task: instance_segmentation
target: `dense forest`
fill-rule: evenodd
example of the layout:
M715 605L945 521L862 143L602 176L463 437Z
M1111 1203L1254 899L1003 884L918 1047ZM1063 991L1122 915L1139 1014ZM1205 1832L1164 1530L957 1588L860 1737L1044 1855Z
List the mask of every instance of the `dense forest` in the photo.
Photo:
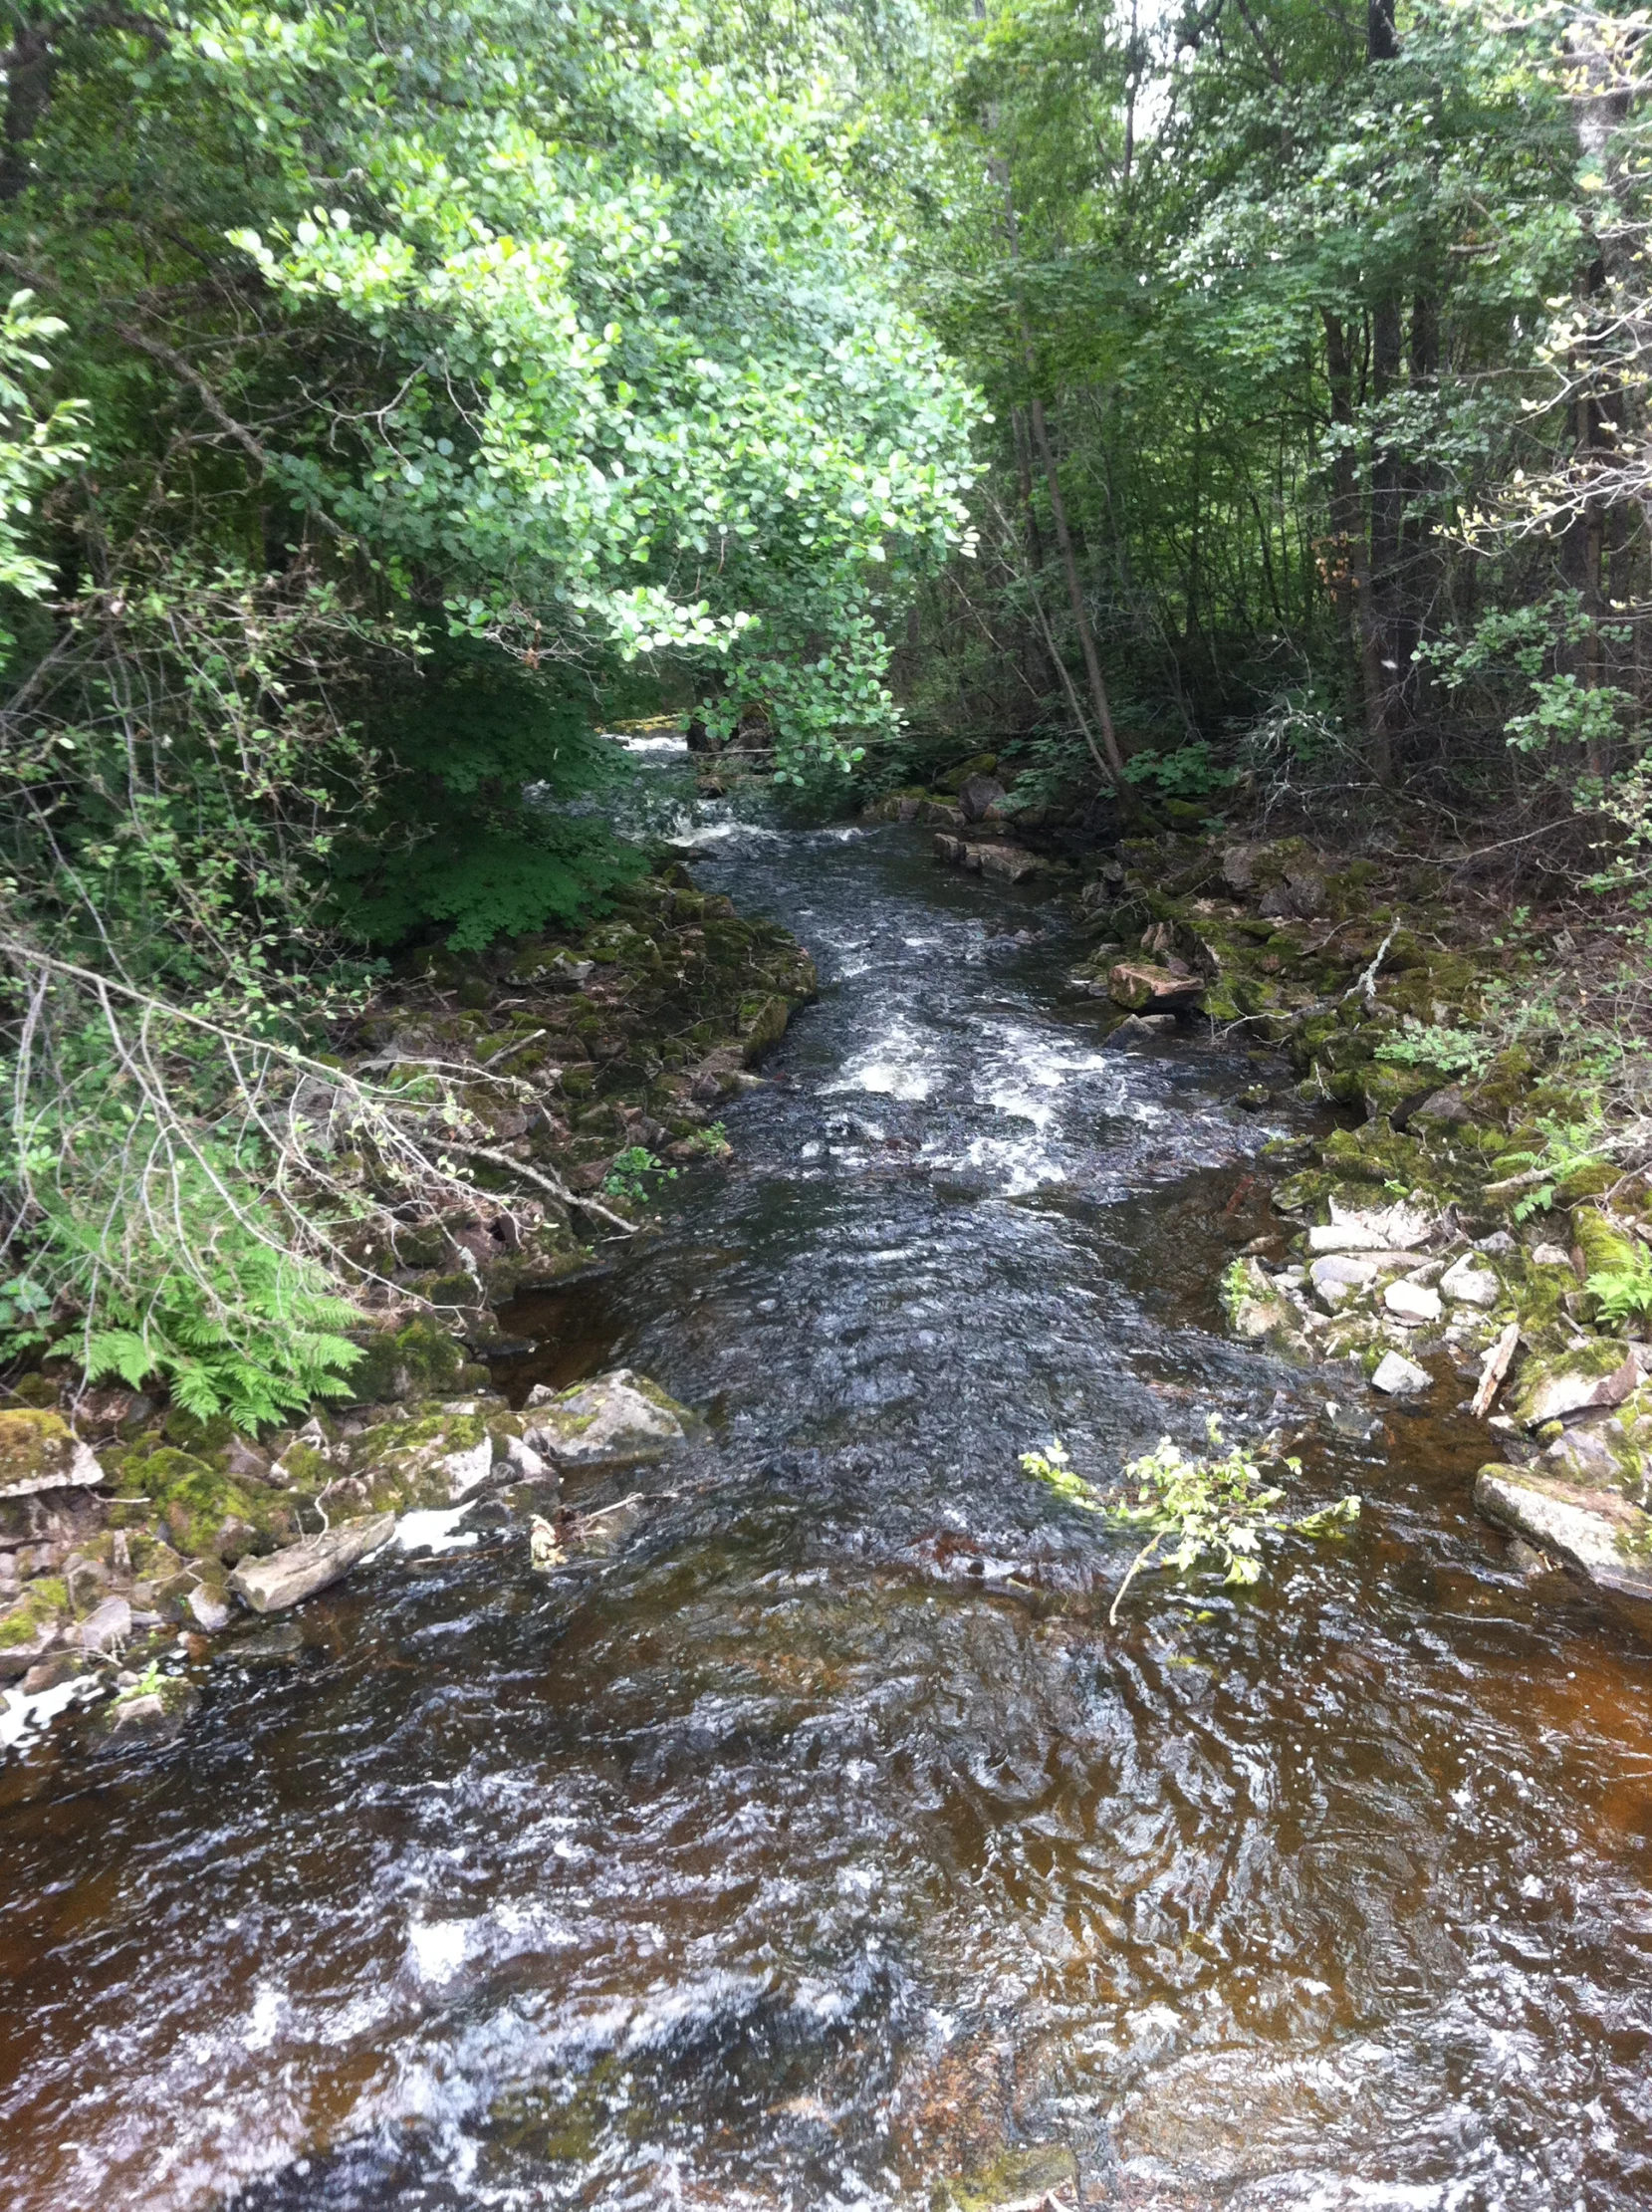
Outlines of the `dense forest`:
M675 5L672 0L235 6L219 0L19 0L9 8L0 181L3 667L6 1341L256 1421L336 1386L373 1238L470 1187L463 1106L432 1076L400 1089L345 1073L333 1040L408 947L474 955L590 917L644 864L606 823L604 721L668 710L768 749L775 775L818 808L901 785L925 750L1010 749L1020 809L1078 790L1113 827L1244 813L1471 849L1533 847L1632 898L1652 801L1642 770L1652 553L1645 522L1643 21L1577 7L1209 0L1151 17L1133 5Z

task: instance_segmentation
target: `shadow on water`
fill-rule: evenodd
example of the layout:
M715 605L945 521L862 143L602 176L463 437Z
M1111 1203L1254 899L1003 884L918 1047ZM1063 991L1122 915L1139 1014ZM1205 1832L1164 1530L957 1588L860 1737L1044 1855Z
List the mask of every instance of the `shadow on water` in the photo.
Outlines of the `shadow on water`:
M516 1394L627 1361L714 1416L620 1552L549 1587L530 1578L520 1540L378 1567L305 1609L305 1649L285 1668L215 1662L194 1733L154 1756L89 1759L69 1733L0 1771L1 2113L9 2198L20 2210L154 2207L921 2206L938 2176L977 2173L986 2204L1064 2182L1067 2203L1513 2212L1652 2202L1646 2051L1652 2012L1652 1668L1584 1601L1523 1583L1469 1506L1482 1437L1459 1413L1382 1409L1356 1381L1301 1375L1219 1336L1212 1280L1256 1220L1246 1162L1300 1109L1235 1110L1256 1066L1192 1036L1122 1052L1066 994L1056 908L933 869L910 832L728 836L700 878L788 921L820 957L826 989L728 1119L737 1161L670 1186L660 1232L579 1287L522 1304L510 1326L541 1346L501 1373ZM1191 1442L1212 1407L1246 1435L1280 1425L1300 1442L1304 1499L1361 1489L1368 1514L1348 1544L1297 1550L1255 1595L1151 1586L1105 1626L1128 1547L1027 1484L1016 1454L1055 1433L1101 1473L1166 1431Z

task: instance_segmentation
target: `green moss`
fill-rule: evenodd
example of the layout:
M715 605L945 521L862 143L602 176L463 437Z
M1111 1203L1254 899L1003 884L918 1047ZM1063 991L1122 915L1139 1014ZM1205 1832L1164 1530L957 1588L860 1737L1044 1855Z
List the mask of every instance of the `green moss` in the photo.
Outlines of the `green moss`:
M354 1402L363 1404L416 1399L440 1394L444 1389L458 1387L458 1373L463 1360L463 1350L445 1331L429 1320L418 1318L396 1331L376 1332L366 1339L363 1356L350 1376Z
M69 1424L57 1412L35 1407L13 1407L0 1412L0 1487L11 1487L59 1470L68 1462L73 1440Z
M1535 1062L1525 1047L1514 1046L1501 1053L1492 1061L1485 1074L1466 1095L1477 1110L1509 1123L1516 1114L1527 1111L1526 1103L1534 1083Z
M165 1444L149 1450L135 1449L124 1455L118 1480L120 1497L148 1499L171 1544L186 1557L210 1556L233 1559L269 1540L297 1532L291 1508L278 1493L246 1486L197 1457Z
M1622 1178L1622 1170L1616 1164L1608 1161L1576 1168L1555 1183L1556 1200L1567 1205L1576 1205L1579 1201L1604 1194Z
M69 1596L66 1583L58 1577L40 1577L30 1583L19 1599L0 1620L0 1648L10 1648L32 1641L39 1629L48 1622L67 1613L69 1608Z

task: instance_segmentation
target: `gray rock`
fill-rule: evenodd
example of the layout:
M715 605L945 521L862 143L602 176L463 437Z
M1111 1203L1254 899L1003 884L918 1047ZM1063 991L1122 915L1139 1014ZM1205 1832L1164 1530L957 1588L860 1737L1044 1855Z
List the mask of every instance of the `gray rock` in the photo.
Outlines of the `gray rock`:
M1387 1394L1398 1396L1415 1395L1431 1387L1432 1379L1425 1370L1399 1352L1391 1351L1385 1354L1370 1378L1373 1387Z
M1448 1269L1440 1280L1440 1290L1449 1299L1487 1311L1496 1305L1501 1291L1500 1280L1492 1270L1476 1265L1471 1255L1465 1254Z
M1627 1346L1624 1360L1603 1372L1601 1367L1574 1353L1574 1364L1563 1358L1532 1371L1522 1369L1519 1398L1514 1408L1518 1419L1530 1429L1578 1411L1620 1405L1638 1386L1643 1376L1636 1346Z
M961 787L957 796L959 805L970 824L980 822L990 808L1002 802L1007 795L1005 786L994 776L978 774L969 778Z
M296 1622L284 1622L247 1636L238 1638L222 1647L214 1656L214 1663L229 1663L256 1667L295 1663L302 1655L306 1645L303 1632Z
M1326 888L1323 876L1315 870L1305 868L1288 872L1287 883L1293 908L1298 917L1308 919L1322 913Z
M200 1696L191 1684L178 1678L167 1678L158 1691L136 1696L122 1695L104 1708L100 1720L100 1732L109 1743L120 1745L160 1745L179 1737L190 1718L199 1710Z
M983 844L971 848L976 857L975 864L981 872L1012 882L1018 882L1036 875L1041 871L1037 857L1024 849L1008 844Z
M1532 1264L1537 1266L1562 1266L1569 1269L1571 1265L1569 1253L1566 1249L1549 1242L1542 1242L1534 1247L1530 1255Z
M474 1445L448 1453L439 1463L448 1480L450 1497L455 1503L489 1482L493 1468L493 1447L490 1439L485 1436Z
M93 1487L105 1479L97 1457L57 1412L27 1407L0 1409L0 1499L21 1497L68 1487Z
M546 1459L523 1437L511 1436L505 1444L506 1459L512 1474L518 1479L531 1482L541 1482L552 1472Z
M229 1578L227 1588L256 1613L284 1610L342 1578L352 1567L387 1542L395 1529L395 1514L384 1513L350 1522L264 1558L243 1561Z
M1309 1249L1312 1254L1339 1254L1384 1252L1390 1249L1385 1235L1365 1222L1346 1221L1310 1227L1308 1234Z
M1329 1254L1313 1261L1308 1272L1314 1296L1324 1311L1333 1314L1372 1283L1377 1273L1376 1262L1345 1254Z
M1620 1597L1652 1600L1652 1520L1615 1492L1582 1488L1500 1463L1483 1466L1475 1485L1475 1501L1481 1511L1539 1550L1561 1558L1599 1588Z
M1468 1124L1472 1115L1461 1086L1451 1085L1434 1091L1412 1109L1410 1118L1413 1122L1427 1120L1453 1126Z
M549 1458L572 1464L624 1464L657 1457L684 1438L689 1414L654 1384L630 1369L622 1368L558 1393L542 1385L531 1391L526 1405L533 1419L524 1436L530 1448Z
M128 1600L124 1597L114 1596L106 1598L70 1633L84 1653L106 1653L129 1640L132 1630L132 1612Z
M1408 1279L1390 1283L1384 1293L1384 1304L1388 1312L1408 1328L1441 1321L1443 1314L1442 1301L1437 1291Z
M1510 1257L1516 1255L1520 1248L1517 1240L1508 1230L1500 1229L1476 1243L1474 1248L1478 1251L1496 1257Z
M186 1608L195 1626L208 1633L218 1634L228 1625L232 1616L231 1609L220 1594L203 1586L199 1586L190 1592Z
M1231 891L1243 892L1253 887L1255 880L1254 857L1251 848L1236 845L1225 849L1221 856L1221 870L1224 882Z

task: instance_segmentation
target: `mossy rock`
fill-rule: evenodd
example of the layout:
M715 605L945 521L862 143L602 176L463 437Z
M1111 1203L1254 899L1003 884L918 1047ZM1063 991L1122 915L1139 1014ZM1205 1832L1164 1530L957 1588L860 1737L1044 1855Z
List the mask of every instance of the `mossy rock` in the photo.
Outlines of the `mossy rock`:
M1518 1113L1524 1112L1535 1077L1535 1065L1530 1051L1519 1046L1508 1049L1493 1060L1482 1077L1465 1094L1476 1110L1509 1122Z
M34 1643L43 1629L68 1616L70 1605L67 1584L59 1576L38 1577L29 1583L20 1597L0 1617L0 1651Z
M100 1478L99 1464L86 1445L75 1436L67 1421L56 1411L38 1407L16 1406L0 1411L0 1494L16 1494L96 1483Z
M349 1376L353 1403L369 1404L414 1400L440 1395L444 1389L461 1387L458 1376L465 1357L459 1344L435 1323L419 1317L395 1331L379 1331L364 1339L363 1356ZM468 1303L475 1300L475 1288L467 1276Z
M1336 1173L1375 1183L1402 1183L1408 1191L1427 1180L1425 1153L1417 1140L1394 1131L1385 1121L1372 1121L1355 1130L1335 1129L1321 1144L1320 1157L1326 1167Z
M1555 1195L1558 1202L1568 1205L1576 1205L1582 1200L1603 1195L1622 1179L1622 1169L1612 1162L1607 1161L1592 1165L1578 1167L1555 1183Z
M974 755L948 769L936 778L935 786L937 793L955 796L974 775L992 775L998 766L998 754L991 752L983 752Z
M931 2212L997 2212L1006 2205L1039 2202L1052 2192L1072 2190L1078 2177L1074 2153L1063 2145L1050 2144L1020 2149L1008 2149L990 2163L960 2177L941 2178L933 2186L930 2199Z
M1335 1184L1336 1176L1321 1169L1306 1169L1289 1177L1277 1185L1273 1193L1273 1203L1277 1212L1293 1214L1311 1210L1322 1204Z
M743 1001L738 1013L743 1056L748 1066L783 1037L791 1012L791 1002L777 993L761 1000L755 999Z
M1591 1388L1621 1370L1627 1356L1623 1343L1598 1337L1567 1348L1553 1356L1530 1355L1522 1364L1510 1409L1519 1423L1529 1427L1586 1405Z
M1424 1066L1409 1066L1371 1058L1359 1066L1357 1073L1360 1095L1370 1117L1394 1120L1440 1088L1445 1078L1439 1070Z
M118 1487L121 1499L148 1499L169 1542L186 1558L216 1557L230 1562L252 1551L266 1550L299 1533L292 1504L274 1492L240 1483L202 1459L163 1443L151 1449L133 1448L122 1456Z

